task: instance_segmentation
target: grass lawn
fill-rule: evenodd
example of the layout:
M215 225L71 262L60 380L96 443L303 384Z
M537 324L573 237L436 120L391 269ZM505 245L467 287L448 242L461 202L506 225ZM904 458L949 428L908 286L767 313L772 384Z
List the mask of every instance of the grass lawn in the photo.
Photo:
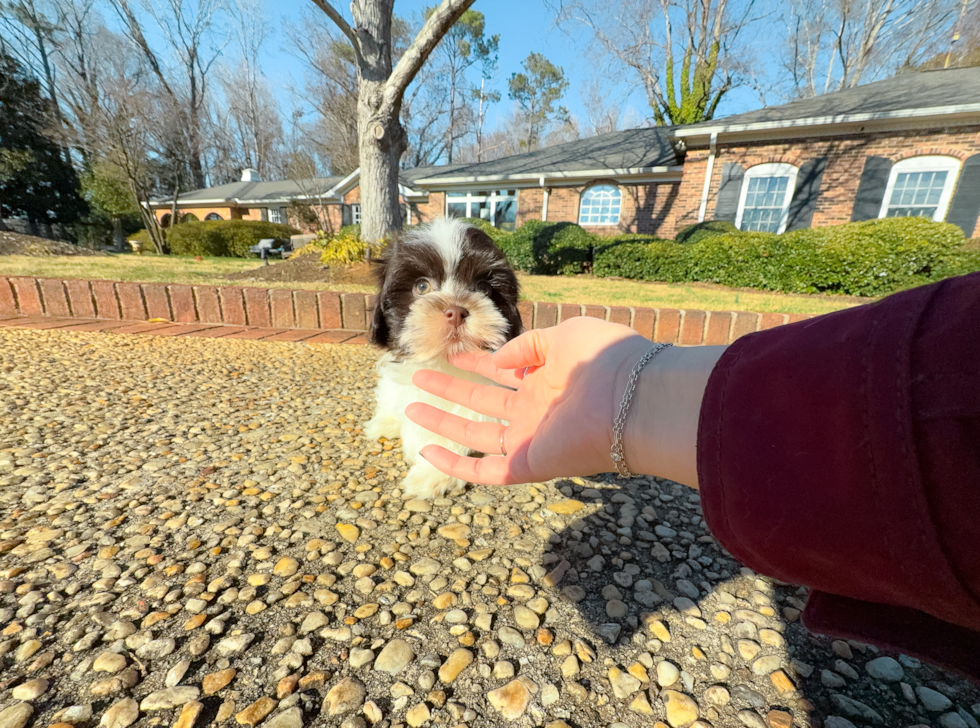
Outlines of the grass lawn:
M525 298L530 300L589 304L791 313L826 313L872 300L837 296L804 296L731 289L707 284L670 284L596 278L589 276L534 276L518 273ZM249 285L267 287L340 290L345 292L372 291L372 287L339 284L230 281L224 275L258 267L257 259L207 258L197 262L193 257L117 254L105 256L54 256L48 257L0 256L0 274L167 283L186 283L200 285Z

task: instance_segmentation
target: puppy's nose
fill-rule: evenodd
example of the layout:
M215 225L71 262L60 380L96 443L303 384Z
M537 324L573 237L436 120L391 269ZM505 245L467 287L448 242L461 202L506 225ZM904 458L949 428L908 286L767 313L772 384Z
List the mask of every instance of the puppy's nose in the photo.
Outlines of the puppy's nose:
M444 313L449 324L455 328L462 326L469 313L469 311L462 307L453 305L446 308Z

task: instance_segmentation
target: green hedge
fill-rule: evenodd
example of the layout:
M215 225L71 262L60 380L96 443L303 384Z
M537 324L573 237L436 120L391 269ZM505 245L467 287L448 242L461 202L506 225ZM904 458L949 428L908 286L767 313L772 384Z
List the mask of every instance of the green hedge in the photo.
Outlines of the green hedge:
M172 254L185 255L248 257L250 247L256 245L261 239L272 238L282 241L299 232L291 226L261 221L232 220L210 221L180 223L167 230L167 241Z
M685 244L693 244L709 237L727 233L739 233L738 228L731 222L720 220L714 220L693 224L683 228L675 235L674 242Z
M566 222L550 223L537 220L529 220L513 233L498 235L496 241L514 267L525 272L543 275L571 275L590 271L592 264L594 247L599 238L573 223Z
M920 218L893 218L802 230L779 235L770 233L726 233L708 236L693 244L680 244L675 242L631 243L608 247L596 253L593 272L600 276L618 276L646 280L711 282L734 287L747 287L795 293L828 293L867 296L880 296L949 276L980 270L980 253L963 249L963 233L954 225L933 222Z

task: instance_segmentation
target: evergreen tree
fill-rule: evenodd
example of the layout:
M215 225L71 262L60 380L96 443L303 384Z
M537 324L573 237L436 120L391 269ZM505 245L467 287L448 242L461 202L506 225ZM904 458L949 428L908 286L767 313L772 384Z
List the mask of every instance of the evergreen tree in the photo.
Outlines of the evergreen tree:
M74 224L85 212L86 206L79 194L79 183L74 169L65 160L60 149L45 133L45 125L52 121L50 103L42 97L38 81L28 76L13 57L0 49L0 217L26 217L33 233L39 224Z

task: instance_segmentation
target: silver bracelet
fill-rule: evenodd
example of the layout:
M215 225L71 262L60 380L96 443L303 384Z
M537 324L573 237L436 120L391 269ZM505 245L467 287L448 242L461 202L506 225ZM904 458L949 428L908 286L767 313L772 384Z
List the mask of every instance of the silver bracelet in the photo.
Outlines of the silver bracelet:
M667 343L657 343L636 363L627 382L626 389L616 418L613 427L614 440L610 454L620 475L625 478L633 477L626 463L623 435L627 418L638 378L641 371L656 355L673 344Z

